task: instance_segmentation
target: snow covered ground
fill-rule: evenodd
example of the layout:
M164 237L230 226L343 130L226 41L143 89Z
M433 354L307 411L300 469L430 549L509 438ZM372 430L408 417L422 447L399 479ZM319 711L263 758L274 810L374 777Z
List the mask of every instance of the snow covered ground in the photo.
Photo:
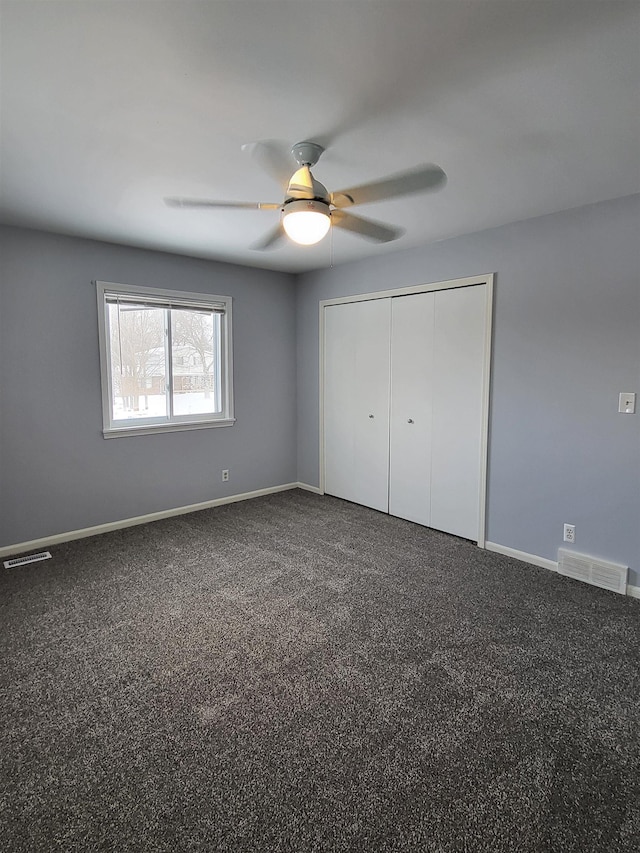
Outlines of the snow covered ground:
M154 417L167 417L167 402L165 396L158 394L145 396L141 395L138 399L139 406L137 410L127 407L121 397L116 398L114 402L114 420L125 420ZM178 416L193 414L216 414L215 403L215 397L212 393L207 399L204 392L189 392L174 395L174 414Z

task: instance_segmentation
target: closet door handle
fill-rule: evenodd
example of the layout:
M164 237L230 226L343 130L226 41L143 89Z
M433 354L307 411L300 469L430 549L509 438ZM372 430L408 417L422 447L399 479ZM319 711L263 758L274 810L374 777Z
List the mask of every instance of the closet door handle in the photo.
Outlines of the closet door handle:
M409 424L413 424L414 422L415 421L411 418L408 418L407 423Z
M374 414L369 414L369 419L374 419Z

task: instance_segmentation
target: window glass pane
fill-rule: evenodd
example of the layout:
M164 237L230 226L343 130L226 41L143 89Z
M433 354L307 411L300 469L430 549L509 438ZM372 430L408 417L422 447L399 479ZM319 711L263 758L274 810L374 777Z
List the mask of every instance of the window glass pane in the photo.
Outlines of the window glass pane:
M172 308L171 314L172 361L173 369L173 411L176 416L195 414L221 414L221 396L217 375L220 350L219 345L220 315L196 310Z
M113 304L108 305L109 317L110 344L112 417L114 421L167 416L166 388L165 323L165 308L145 308L126 303L121 305Z

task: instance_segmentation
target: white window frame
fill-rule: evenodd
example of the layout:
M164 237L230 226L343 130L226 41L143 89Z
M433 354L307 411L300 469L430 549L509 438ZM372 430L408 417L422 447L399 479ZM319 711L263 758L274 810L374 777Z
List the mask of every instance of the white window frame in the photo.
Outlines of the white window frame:
M98 329L101 377L103 420L103 437L108 438L230 426L235 423L233 401L232 297L170 290L101 281L96 281L98 313ZM176 308L208 308L217 310L220 314L220 335L221 353L219 377L221 408L221 414L186 415L140 418L130 422L112 419L112 386L107 297L112 295L156 302L159 307Z

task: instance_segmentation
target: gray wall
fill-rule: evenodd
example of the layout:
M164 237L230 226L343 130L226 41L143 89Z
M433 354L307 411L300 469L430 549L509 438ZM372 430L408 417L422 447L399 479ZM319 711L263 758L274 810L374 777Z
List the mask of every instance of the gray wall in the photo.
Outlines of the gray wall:
M16 543L234 494L295 481L295 282L290 275L220 264L14 228L0 229L0 547ZM233 296L235 397L236 424L232 427L109 439L103 439L95 287L90 283L94 279ZM230 468L231 482L221 483L221 469Z
M318 485L318 301L323 299L457 278L491 272L496 272L488 493L487 540L553 561L562 542L563 522L576 524L576 550L620 562L632 568L630 583L640 585L640 415L617 414L619 391L640 391L640 196L632 196L380 257L300 276L297 291L298 364L298 481Z
M318 303L320 299L492 272L496 272L487 537L499 544L555 561L565 521L577 524L577 550L631 565L631 582L640 586L640 417L616 414L619 391L640 391L640 197L633 196L298 277L296 289L292 276L0 226L0 546L294 481L318 485ZM234 297L234 352L237 425L228 428L103 440L94 279L225 294ZM229 467L232 481L222 485L220 470Z

